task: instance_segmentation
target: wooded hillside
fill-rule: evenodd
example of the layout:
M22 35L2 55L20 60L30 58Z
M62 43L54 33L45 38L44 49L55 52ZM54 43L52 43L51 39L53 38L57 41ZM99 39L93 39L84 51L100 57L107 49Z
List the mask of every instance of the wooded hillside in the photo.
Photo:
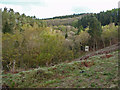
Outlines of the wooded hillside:
M27 16L24 14L20 15L19 12L15 12L13 11L15 10L11 9L4 8L4 11L0 10L2 14L2 31L3 33L2 38L3 36L2 42L3 48L2 46L3 58L3 69L6 71L14 72L18 70L24 69L35 68L43 66L48 66L56 64L69 60L69 61L81 56L86 53L84 49L86 45L90 47L90 51L92 51L100 49L110 45L115 44L118 42L118 9L115 9L104 12L102 12L95 14L94 13L88 14L80 14L56 17L56 18L45 20L38 19L34 16Z

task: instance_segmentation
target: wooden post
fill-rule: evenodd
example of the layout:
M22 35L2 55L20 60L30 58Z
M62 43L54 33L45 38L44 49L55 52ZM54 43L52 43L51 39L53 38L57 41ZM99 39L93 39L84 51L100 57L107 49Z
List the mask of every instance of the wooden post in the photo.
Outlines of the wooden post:
M14 74L15 70L15 59L13 62L13 69L12 71Z

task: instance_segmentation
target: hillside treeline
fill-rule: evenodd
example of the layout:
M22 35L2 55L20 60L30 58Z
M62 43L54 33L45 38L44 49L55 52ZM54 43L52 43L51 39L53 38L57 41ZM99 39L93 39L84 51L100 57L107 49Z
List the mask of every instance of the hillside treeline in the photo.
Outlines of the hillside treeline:
M93 14L90 14L86 16L85 15L82 19L78 20L78 22L76 26L74 27L79 27L81 24L84 28L88 26L91 20L91 17L94 17L92 16L96 17L101 24L103 26L108 25L110 23L115 23L115 25L118 25L118 9L111 9L113 10L109 10L105 12L104 11L96 14L97 13Z
M86 13L80 13L82 14L78 14L68 15L62 16L58 16L51 18L46 18L42 20L45 20L56 19L60 19L71 18L83 15Z

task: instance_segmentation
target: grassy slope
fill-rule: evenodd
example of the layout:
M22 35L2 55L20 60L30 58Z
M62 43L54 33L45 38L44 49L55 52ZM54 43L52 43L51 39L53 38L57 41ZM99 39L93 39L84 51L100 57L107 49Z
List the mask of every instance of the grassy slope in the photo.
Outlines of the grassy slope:
M71 25L74 20L76 20L80 19L85 16L89 14L83 14L85 15L81 15L70 18L65 18L61 19L57 18L55 19L43 20L46 21L48 26L55 25L55 26L60 25Z
M97 55L92 57L87 60L87 62L92 62L89 67L86 67L80 62L84 62L82 61L73 61L69 63L62 63L58 65L50 67L45 67L32 70L28 71L21 72L16 74L7 74L3 75L3 83L11 87L66 87L64 88L71 87L89 88L91 87L94 88L94 87L101 88L117 87L118 85L118 51L115 51L109 54L113 55L113 56L109 58L99 58L104 55Z

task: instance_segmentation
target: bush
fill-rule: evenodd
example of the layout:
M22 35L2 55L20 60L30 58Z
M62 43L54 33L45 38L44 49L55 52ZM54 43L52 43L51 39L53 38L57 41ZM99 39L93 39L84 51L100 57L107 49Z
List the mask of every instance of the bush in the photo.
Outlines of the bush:
M64 46L65 37L60 34L49 30L51 30L51 28L39 28L29 27L24 29L26 29L26 30L22 32L14 32L14 34L7 34L9 33L3 34L3 69L6 70L14 70L18 68L33 68L46 65L48 66L49 65L52 63L57 62L61 62L67 60L69 60L73 58L73 52L67 48L65 47Z

